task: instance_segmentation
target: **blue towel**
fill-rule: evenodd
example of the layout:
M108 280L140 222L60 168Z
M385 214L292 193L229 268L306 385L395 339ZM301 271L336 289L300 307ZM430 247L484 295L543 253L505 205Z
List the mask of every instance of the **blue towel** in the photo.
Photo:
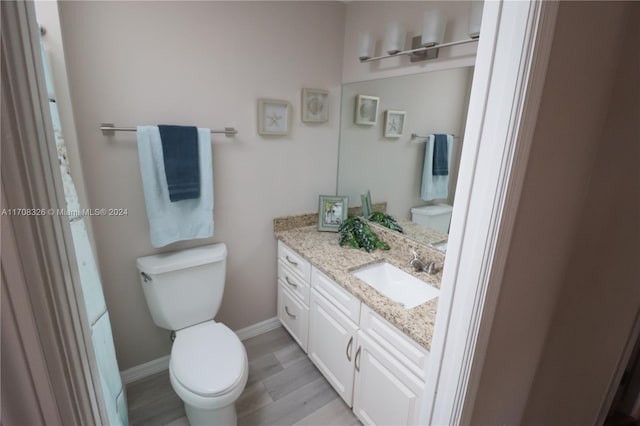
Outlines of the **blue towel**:
M435 139L433 157L433 165L432 172L433 176L447 176L449 173L449 169L448 164L449 160L448 151L448 146L447 135L443 134L435 134Z
M213 183L211 141L210 129L198 129L198 139L200 182L200 198L170 202L159 130L157 126L137 126L137 137L140 167L147 214L149 222L152 247L161 247L176 241L212 237L214 228L213 213Z
M423 169L421 189L420 195L422 200L429 201L439 199L448 199L449 175L435 175L433 172L434 159L435 135L430 135L426 142ZM451 135L446 135L447 147L447 169L450 169L453 138Z
M163 158L170 200L173 202L189 199L200 198L200 176L198 156L198 131L196 127L190 126L158 125L162 144Z

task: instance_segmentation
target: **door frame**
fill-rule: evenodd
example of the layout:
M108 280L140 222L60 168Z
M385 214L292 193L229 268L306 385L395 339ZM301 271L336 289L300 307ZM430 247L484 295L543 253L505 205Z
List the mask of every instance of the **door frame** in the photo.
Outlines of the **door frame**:
M469 424L473 410L501 285L527 165L553 39L558 2L528 1L485 1L481 34L478 48L454 207L431 352L430 363L422 409L421 424L448 425Z
M2 276L3 331L12 329L11 341L6 341L3 333L3 355L16 370L17 383L12 383L12 395L2 393L2 398L17 398L1 414L7 422L25 422L25 415L31 416L29 420L41 419L41 424L107 425L108 421L86 312L68 217L56 212L66 208L63 188L49 107L40 48L39 33L33 2L1 2L2 119L1 208L31 211L32 215L8 213L1 218L3 251L1 260Z
M483 15L483 27L479 44L454 209L431 354L432 365L426 386L421 420L423 424L468 424L472 412L506 260L527 163L549 56L558 3L527 0L515 2L486 1ZM75 401L77 405L71 415L82 424L107 424L91 346L88 327L82 319L81 294L68 223L56 216L35 217L34 236L42 265L52 267L49 271L56 276L46 285L48 301L63 322L38 322L39 330L64 341L62 347L50 347L52 353L72 356L66 366L46 366L53 375L62 367L72 376L55 390L61 400ZM52 137L50 118L45 113L46 99L43 82L36 71L42 67L36 42L37 28L32 2L3 2L3 16L9 11L16 19L10 32L22 57L11 65L21 67L26 77L22 91L15 92L27 108L20 112L20 124L32 133L24 148L18 151L21 167L26 167L30 179L15 187L15 195L28 195L34 206L56 206L63 197L60 176L55 174L53 145L42 143ZM8 188L3 169L3 190ZM37 154L38 161L25 154ZM12 194L4 194L10 204Z

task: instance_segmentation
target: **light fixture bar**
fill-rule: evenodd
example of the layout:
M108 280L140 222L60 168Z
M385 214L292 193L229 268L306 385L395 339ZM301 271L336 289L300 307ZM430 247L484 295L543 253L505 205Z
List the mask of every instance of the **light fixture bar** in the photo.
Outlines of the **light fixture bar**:
M414 55L436 49L469 43L473 42L477 42L480 38L470 38L468 39L451 42L439 44L431 46L423 47L416 48L402 51L392 55L390 54L371 58L359 61L362 63L371 62L380 60L390 58L406 55Z

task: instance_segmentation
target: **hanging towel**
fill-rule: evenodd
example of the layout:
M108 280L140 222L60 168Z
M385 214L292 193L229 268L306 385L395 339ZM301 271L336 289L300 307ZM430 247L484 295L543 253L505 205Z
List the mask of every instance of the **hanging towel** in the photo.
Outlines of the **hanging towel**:
M444 199L448 198L449 175L434 175L433 169L434 163L434 157L435 135L430 135L427 139L425 147L425 151L421 190L421 199L425 201L429 201L437 199ZM451 156L453 137L452 135L446 135L447 149L447 170L450 170L451 160Z
M190 199L174 202L170 201L164 162L162 145L158 126L137 126L137 137L140 167L147 213L150 229L151 242L153 247L161 247L176 241L200 238L212 237L214 228L213 215L213 182L211 146L209 129L198 129L198 142L200 181L200 198Z
M435 136L433 157L433 167L432 174L435 176L445 176L449 174L449 169L448 165L449 161L448 150L448 140L447 135L441 134L437 134L433 136Z
M196 127L188 126L158 125L162 144L162 150L170 201L175 202L188 199L200 198L200 177L198 153L198 132Z

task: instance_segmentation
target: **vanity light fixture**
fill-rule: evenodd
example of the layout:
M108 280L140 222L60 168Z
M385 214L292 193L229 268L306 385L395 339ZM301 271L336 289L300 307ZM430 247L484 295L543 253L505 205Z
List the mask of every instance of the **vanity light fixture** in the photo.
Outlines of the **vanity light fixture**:
M446 18L438 11L431 11L424 14L423 22L422 35L418 35L412 38L411 49L403 50L406 34L402 26L395 22L387 24L383 50L388 54L382 56L372 57L375 44L371 33L363 34L359 51L359 59L361 63L370 62L405 55L410 56L410 62L415 62L438 58L439 48L475 42L479 41L479 28L478 15L481 19L482 1L473 1L469 26L470 30L470 38L452 42L444 43L444 37L446 26Z
M395 55L404 50L405 41L406 37L406 32L404 28L400 23L396 22L391 22L386 25L386 31L384 43L384 50L390 55Z
M359 57L360 61L364 61L369 59L374 56L375 46L375 40L374 35L370 32L366 32L360 35Z
M479 37L480 32L483 9L484 2L482 1L476 0L471 2L470 10L469 27L469 34L470 38L475 39Z

